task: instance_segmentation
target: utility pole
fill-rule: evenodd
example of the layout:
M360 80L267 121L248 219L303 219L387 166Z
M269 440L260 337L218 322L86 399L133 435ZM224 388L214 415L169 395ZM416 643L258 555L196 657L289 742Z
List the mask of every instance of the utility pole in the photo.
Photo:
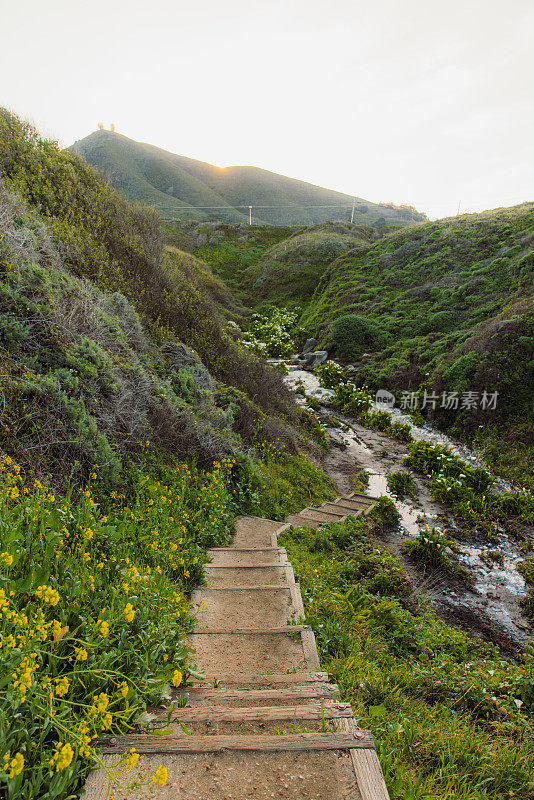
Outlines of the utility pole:
M356 198L353 198L353 203L352 207L351 218L350 222L353 223L354 219L355 208Z
M252 206L249 206L249 225L252 226Z

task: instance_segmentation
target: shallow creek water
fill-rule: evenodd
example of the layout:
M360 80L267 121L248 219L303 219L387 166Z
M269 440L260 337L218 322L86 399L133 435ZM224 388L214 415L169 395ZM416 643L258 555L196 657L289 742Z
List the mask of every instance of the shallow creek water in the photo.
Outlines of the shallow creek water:
M492 544L482 537L467 538L458 529L448 510L433 498L425 482L414 473L418 499L400 501L389 492L386 477L388 473L404 468L402 462L407 452L407 445L392 439L379 432L370 430L330 408L333 392L320 387L318 379L313 373L290 367L284 382L293 389L303 386L306 394L321 402L320 418L328 425L328 417L334 417L342 427L327 427L333 445L324 460L324 467L330 474L340 492L351 491L350 476L363 468L369 475L368 494L375 496L385 495L393 500L400 514L399 524L384 542L397 554L410 576L416 591L429 597L432 604L443 616L495 642L510 652L517 651L533 631L521 610L520 601L525 595L527 586L517 569L517 563L523 558L517 542L503 530L499 533L498 542ZM440 527L457 544L459 563L471 573L474 584L471 590L464 583L406 558L402 545L427 525ZM431 441L448 447L473 466L485 466L479 456L468 448L429 426L418 426L398 409L387 409L396 420L409 424L414 439ZM488 551L497 551L502 558L502 564L485 561L481 556ZM494 487L497 491L506 487L506 483L496 477ZM305 404L305 399L298 395L298 402Z

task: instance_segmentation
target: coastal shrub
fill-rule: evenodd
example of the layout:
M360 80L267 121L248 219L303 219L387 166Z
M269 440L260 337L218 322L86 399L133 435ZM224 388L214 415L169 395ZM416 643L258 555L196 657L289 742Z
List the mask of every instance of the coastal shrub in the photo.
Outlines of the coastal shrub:
M384 335L376 322L372 319L355 314L347 314L336 319L332 325L331 338L334 350L340 357L350 360L354 360L360 357L364 352L377 350L384 343Z
M339 385L347 381L347 377L346 370L338 364L333 361L328 361L316 369L315 373L319 378L321 386L324 388L333 390Z
M259 314L253 314L249 326L248 332L243 333L240 342L243 346L255 353L264 357L275 358L288 357L293 352L293 340L290 332L295 323L298 314L274 308L269 315Z

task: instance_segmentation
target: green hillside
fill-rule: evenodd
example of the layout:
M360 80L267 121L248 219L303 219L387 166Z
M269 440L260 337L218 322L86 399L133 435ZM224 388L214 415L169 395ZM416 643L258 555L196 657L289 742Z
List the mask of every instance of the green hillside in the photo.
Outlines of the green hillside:
M388 388L400 394L401 390L457 391L500 392L496 410L444 410L438 407L431 415L440 424L490 447L495 461L504 471L510 466L519 482L525 469L532 473L532 388L534 384L533 339L534 204L418 224L389 235L369 247L361 247L333 261L326 270L299 323L341 359L358 365L357 381L375 388ZM495 445L491 430L497 426L502 445ZM353 318L363 317L369 324L364 336L360 320ZM511 463L505 463L508 452Z
M378 228L353 224L326 223L321 225L282 229L278 228L276 239L270 237L268 228L255 227L251 229L240 226L222 226L208 234L206 244L192 248L194 253L212 266L213 270L238 292L246 304L252 307L272 303L299 304L310 299L325 271L333 260L357 247L368 246L388 232L387 226Z
M100 130L76 142L70 149L79 154L106 176L113 187L125 194L128 199L156 206L166 219L202 220L217 219L227 222L249 221L249 205L254 206L253 219L256 224L285 225L314 224L334 219L349 220L354 197L254 167L238 166L223 168L170 153L151 145L137 142L116 133ZM355 221L368 225L379 223L400 225L426 218L410 207L397 207L387 204L376 204L357 198ZM199 210L196 206L219 207Z

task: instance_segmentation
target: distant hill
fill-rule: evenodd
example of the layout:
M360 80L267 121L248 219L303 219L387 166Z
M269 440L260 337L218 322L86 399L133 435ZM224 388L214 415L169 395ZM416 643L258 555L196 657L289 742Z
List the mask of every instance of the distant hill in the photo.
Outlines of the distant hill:
M252 205L253 220L256 224L279 225L297 225L350 220L353 197L255 167L241 166L222 168L171 153L148 144L140 143L113 132L99 130L72 145L69 149L78 153L99 170L115 188L123 193L129 200L156 206L163 218L201 221L220 220L227 222L240 222L249 220L248 206ZM355 222L368 225L381 224L403 226L412 222L426 220L425 215L408 206L395 207L391 204L375 204L356 197Z

